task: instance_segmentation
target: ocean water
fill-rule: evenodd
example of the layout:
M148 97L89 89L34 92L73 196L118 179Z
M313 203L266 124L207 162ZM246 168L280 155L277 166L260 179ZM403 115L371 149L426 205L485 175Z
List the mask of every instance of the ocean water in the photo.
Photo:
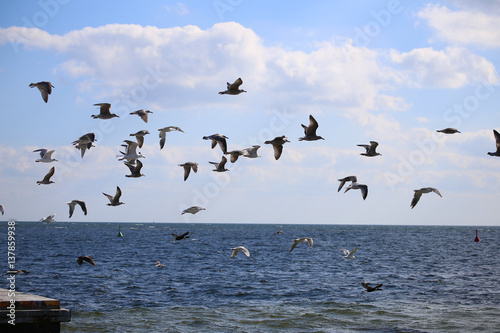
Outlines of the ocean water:
M18 291L59 299L63 307L72 310L72 321L61 325L63 332L500 332L500 227L478 227L481 243L473 242L476 227L311 225L263 224L59 223L50 224L17 222L16 227L16 268L29 270L30 274L15 277ZM292 239L305 236L312 237L315 245L300 244L289 254ZM98 266L78 265L75 259L82 254L94 257ZM363 293L362 280L374 284L383 283L382 291ZM231 247L244 246L250 250L250 259L240 253L231 259ZM359 248L353 261L345 259L339 248ZM0 242L6 243L2 248L7 252L7 223L1 223ZM190 230L190 239L174 241L171 233L179 234ZM156 259L166 266L162 269L155 267ZM117 237L119 224L124 237ZM286 234L272 235L280 229ZM7 259L1 265L7 271ZM9 288L5 279L1 288Z

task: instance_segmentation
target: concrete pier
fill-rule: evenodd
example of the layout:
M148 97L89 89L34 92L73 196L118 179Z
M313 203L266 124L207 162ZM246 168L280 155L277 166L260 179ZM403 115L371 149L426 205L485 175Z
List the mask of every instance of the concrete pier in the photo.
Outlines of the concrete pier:
M13 332L31 332L35 333L42 332L60 332L60 322L67 322L71 320L71 311L60 307L60 301L55 299L20 292L16 292L13 298L12 292L6 289L0 289L0 332L4 333ZM14 300L15 309L12 308L12 300Z

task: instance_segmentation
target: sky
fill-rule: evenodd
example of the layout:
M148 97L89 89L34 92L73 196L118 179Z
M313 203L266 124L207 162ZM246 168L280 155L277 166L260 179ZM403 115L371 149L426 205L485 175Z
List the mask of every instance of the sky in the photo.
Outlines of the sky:
M0 96L2 100L0 143L0 203L6 208L2 220L36 221L53 213L58 222L143 222L439 225L500 226L497 210L500 191L500 159L486 154L496 150L493 129L500 130L500 90L498 69L500 62L500 1L396 1L296 1L224 0L202 1L97 1L45 0L26 2L7 0L0 3ZM125 178L130 171L118 158L122 143L138 130L149 130L141 149L144 178ZM260 145L259 158L242 158L225 166L231 171L219 174L209 162L220 162L222 151L201 138L217 133L227 136L228 151ZM359 183L368 185L368 197L363 201L359 190L337 192L340 178L356 174ZM82 158L71 142L90 131L96 133L96 144ZM308 123L310 114L320 123L316 133L326 139L308 142L298 140L304 133L301 125ZM45 104L38 90L29 87L30 82L49 81L56 87ZM263 142L284 135L289 139L279 160L274 159L272 146ZM424 194L415 209L409 208L415 188L436 187L442 195ZM99 111L93 104L105 102L119 117L107 120L90 118ZM241 76L245 93L235 96L217 94ZM55 163L36 163L38 148L54 149ZM86 201L88 213L85 217L78 207L70 220L67 202L76 199ZM168 133L165 147L160 151L158 129L176 125L185 131ZM117 186L121 187L123 206L110 207L103 193L114 194ZM184 181L181 163L196 161L200 169ZM377 141L380 156L367 157L360 155L369 141ZM147 123L129 113L140 109L152 110ZM54 165L56 170L50 185L36 185ZM191 205L207 208L195 215L180 213ZM449 135L435 132L446 127L457 128L461 133Z

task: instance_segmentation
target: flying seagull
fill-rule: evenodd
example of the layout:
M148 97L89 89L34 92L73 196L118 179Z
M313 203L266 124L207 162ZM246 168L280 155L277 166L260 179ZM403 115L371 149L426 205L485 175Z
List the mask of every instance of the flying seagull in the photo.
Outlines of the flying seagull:
M445 129L437 130L436 131L436 132L440 132L446 134L448 134L461 133L461 132L454 128L443 128Z
M94 119L110 119L114 117L119 117L119 116L113 113L110 113L111 104L107 103L96 103L98 104L94 104L94 106L99 106L100 108L100 113L97 115L92 115L91 117Z
M142 162L139 160L137 160L135 165L131 163L127 162L124 163L129 169L131 173L130 175L126 175L124 176L134 178L138 178L145 175L140 172L143 166Z
M160 149L163 149L166 139L166 134L167 132L176 131L184 132L183 130L176 126L168 126L161 129L159 129L157 130L161 132L159 133L160 143Z
M137 151L138 143L130 140L125 140L123 141L127 144L127 148L125 153L121 152L123 155L117 155L117 157L120 157L118 161L121 161L125 159L130 163L135 163L135 161L139 158L146 158L139 152L138 154Z
M54 150L49 150L42 148L44 149L37 149L32 152L39 152L41 157L34 162L39 162L48 163L59 160L52 158L52 154L56 151Z
M233 251L231 255L231 258L233 258L237 255L239 251L241 251L248 257L250 257L250 252L246 248L242 246L237 246L239 247L232 248Z
M235 163L237 161L238 157L243 155L246 153L242 150L235 150L225 153L229 155L230 155L230 159L231 163Z
M298 245L296 244L303 243L307 242L311 248L313 245L313 239L309 237L301 237L303 238L295 239L294 238L293 243L290 250L288 251L290 252Z
M430 187L427 187L416 190L414 190L414 194L410 207L413 209L419 201L423 193L428 193L433 192L442 197L442 196L438 190L434 188Z
M131 136L135 136L138 144L139 149L140 148L142 148L144 141L144 136L148 134L150 134L150 132L146 130L141 130L135 133L129 135Z
M228 139L229 138L224 135L220 134L214 134L212 135L203 137L204 140L211 140L212 144L211 146L212 150L218 143L223 153L226 154L227 152L227 146L226 139Z
M341 248L337 248L342 251L343 251L345 260L346 259L355 259L354 253L359 249L356 247L351 251Z
M185 162L187 163L179 164L180 167L181 165L184 169L184 181L186 181L190 173L191 169L196 173L197 173L198 169L198 164L195 162Z
M237 95L243 92L247 92L245 90L239 89L239 87L243 82L241 78L238 78L235 82L231 84L228 81L227 84L227 90L219 92L219 94L226 94L233 95Z
M93 257L87 256L80 256L75 260L77 261L79 265L81 265L85 262L87 262L92 265L95 266L96 266L96 264Z
M344 192L345 193L350 190L353 189L359 189L361 192L364 201L366 199L368 192L368 186L364 184L361 184L357 183L357 177L355 176L350 176L340 179L337 180L340 181L338 191L339 192L347 181L351 181L351 183L346 189Z
M325 139L320 136L316 135L316 131L318 127L318 123L312 115L309 116L309 122L310 120L309 126L306 126L302 124L300 125L303 127L305 135L304 137L299 138L299 141L308 141L323 140Z
M182 211L181 215L188 213L195 214L202 210L206 210L205 208L198 206L192 206Z
M277 161L279 159L281 155L283 150L283 145L287 142L291 142L289 141L288 141L286 136L282 135L284 136L274 138L273 140L269 140L264 142L266 144L272 144L274 151L274 156Z
M95 133L92 132L85 134L80 137L72 143L75 147L77 149L81 150L81 157L83 158L84 155L86 150L91 148L93 145L94 147L93 142L96 141L95 137Z
M57 222L54 219L54 218L56 214L51 214L51 215L44 217L38 221L40 222L44 222L48 223Z
M381 288L383 284L378 284L378 285L374 287L370 286L370 284L366 283L363 281L362 280L361 285L366 289L365 292L371 292L379 290L383 290Z
M229 170L225 168L225 166L227 162L227 158L224 156L222 156L221 162L209 162L209 163L214 165L215 166L215 170L214 168L213 171L218 172L222 172L229 171Z
M36 183L39 185L43 184L47 185L53 183L55 183L49 179L54 175L55 171L55 167L52 167L49 171L45 176L42 181L37 181Z
M104 194L109 200L111 202L106 205L110 206L118 206L125 203L119 201L120 198L122 194L121 190L117 185L115 196L112 196L103 192L103 196Z
M52 87L53 89L54 87L50 82L46 81L40 81L42 82L34 83L30 83L29 87L33 88L36 87L37 87L41 93L42 97L46 104L48 102L48 98L52 91Z
M254 158L261 157L257 154L257 150L261 147L258 145L254 145L250 148L246 148L242 150L243 152L243 156L246 157L250 158Z
M72 216L76 205L78 204L81 208L84 213L84 215L87 215L87 210L85 201L77 200L76 199L66 203L69 205L69 218L73 217Z
M189 232L189 231L185 232L184 234L178 235L174 233L170 234L176 239L174 240L181 240L186 238L190 238L190 236L188 236Z
M488 152L488 155L493 156L500 156L500 134L495 130L493 130L494 135L496 143L496 151L494 152Z
M277 231L272 235L274 236L278 234L284 234L282 235L286 234L282 231L280 230L278 231Z
M148 121L148 115L149 113L153 113L152 111L143 109L141 109L130 113L130 115L138 115L146 124Z
M375 141L370 141L370 145L364 144L360 144L356 145L366 149L366 153L361 153L360 155L366 156L368 157L372 157L376 156L381 155L380 153L376 152L376 148L378 145L379 144Z

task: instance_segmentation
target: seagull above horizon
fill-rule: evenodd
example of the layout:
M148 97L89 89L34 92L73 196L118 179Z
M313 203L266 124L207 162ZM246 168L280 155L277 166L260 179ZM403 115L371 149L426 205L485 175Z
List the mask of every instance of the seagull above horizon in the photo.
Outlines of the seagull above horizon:
M76 140L71 143L76 147L74 148L81 150L81 157L82 159L84 155L86 150L89 149L94 146L92 142L97 141L95 138L95 133L91 132L86 134L85 134L80 137Z
M136 160L140 158L146 158L139 152L138 154L137 151L138 143L130 140L124 140L124 141L127 145L127 149L125 153L121 152L124 155L118 155L115 157L120 157L119 161L125 160L125 159L130 163L135 163Z
M337 180L340 181L338 191L339 192L347 181L351 181L351 183L346 189L344 192L345 193L350 190L353 189L360 189L363 199L364 200L366 199L368 192L368 186L364 184L361 184L357 183L357 177L355 176L350 176L340 179Z
M309 116L309 122L310 120L309 126L306 126L302 124L300 125L303 127L305 135L304 137L299 138L299 141L307 141L324 140L324 138L315 134L318 127L318 123L312 115Z
M51 215L44 217L38 221L40 222L44 222L48 223L57 222L54 219L54 218L56 214L51 214Z
M378 284L378 285L374 287L370 286L370 284L366 283L363 281L362 280L361 284L366 290L363 291L366 292L371 292L380 290L384 290L380 288L383 286L383 284Z
M78 204L81 208L84 213L84 215L87 215L87 210L85 201L77 200L76 199L66 203L69 205L69 218L73 217L72 216L76 205Z
M190 238L190 236L188 236L189 232L190 231L185 232L184 234L178 235L174 233L171 233L171 234L175 239L176 240L181 240L186 238Z
M168 126L157 130L161 133L159 133L160 143L160 149L163 149L166 139L166 133L168 132L175 131L184 132L183 130L176 126Z
M488 152L487 154L491 156L495 156L499 157L500 155L500 134L495 130L493 130L495 140L496 144L496 151L494 152Z
M436 132L440 132L446 134L448 134L461 133L461 132L454 128L443 128L445 129L437 130L436 131Z
M135 136L138 144L139 149L140 148L142 148L144 141L144 136L148 134L150 134L150 132L146 130L141 130L135 133L129 135L131 136Z
M307 242L312 249L313 243L313 239L309 237L301 237L303 238L294 239L290 250L288 251L290 252L300 243L305 243Z
M248 257L250 257L250 253L247 248L246 248L242 246L239 246L231 249L234 251L232 251L231 258L233 258L241 251Z
M110 112L111 104L107 103L96 103L98 104L94 104L94 106L99 106L100 108L100 113L97 115L92 115L91 117L94 119L110 119L115 117L119 117L119 116L115 114Z
M121 190L117 185L115 196L112 196L103 192L101 193L106 196L110 202L110 203L106 204L109 206L118 206L124 204L124 203L119 201L120 198L122 194Z
M153 113L152 111L143 109L141 109L130 113L130 115L138 115L146 124L148 121L148 115L149 113Z
M93 257L88 256L84 255L86 256L80 256L75 260L77 261L79 265L81 265L85 262L87 262L92 265L95 266L96 266L96 264Z
M360 144L356 145L365 148L366 152L367 153L361 153L359 154L365 156L369 157L372 157L381 155L380 153L376 152L376 147L378 146L378 142L374 141L370 141L370 145L364 144Z
M260 148L260 145L254 145L250 148L248 148L242 149L243 153L243 156L249 158L256 158L261 156L257 154L257 150Z
M219 92L219 94L226 94L233 95L237 95L243 92L247 92L245 90L239 89L239 86L244 83L243 82L241 78L237 78L234 83L230 84L231 83L227 82L227 90Z
M357 247L350 251L346 249L340 248L336 248L338 249L342 251L343 251L345 260L346 259L355 259L354 253L359 249Z
M39 162L48 163L59 160L52 158L52 154L56 151L54 150L48 150L44 148L40 149L37 149L32 152L39 152L40 156L41 157L34 162Z
M184 171L184 181L186 181L189 176L191 169L196 173L197 173L198 169L198 164L195 162L187 162L185 163L177 165L183 167Z
M423 193L428 193L433 192L442 197L442 196L438 190L434 188L430 187L426 187L416 190L414 190L414 195L410 205L411 208L413 209L419 201Z
M40 81L42 82L34 83L30 83L29 87L32 88L37 87L39 90L45 103L49 102L48 101L48 98L52 91L52 88L56 88L48 81Z
M55 171L55 167L52 167L49 171L45 176L42 181L37 181L36 183L39 185L43 184L46 185L54 183L54 182L49 179L54 175Z
M204 140L211 140L212 144L211 146L212 150L218 143L223 153L226 154L227 152L227 146L226 139L228 139L229 138L224 135L220 134L214 134L212 135L203 137Z
M281 155L283 150L283 145L287 142L291 142L289 141L288 141L286 136L284 135L280 137L276 137L272 140L270 140L263 142L266 144L272 144L274 152L274 156L277 161L279 159Z
M202 210L206 210L205 208L198 206L192 206L182 211L181 215L188 213L195 214Z
M218 172L224 172L229 171L229 170L225 168L225 166L227 162L227 158L224 156L222 156L221 162L209 162L209 163L214 165L215 166L215 170L214 168L213 171Z
M129 162L125 162L124 164L128 167L131 173L130 175L125 175L126 177L133 178L138 178L144 176L146 176L140 172L143 166L142 162L139 160L137 160L135 165Z

